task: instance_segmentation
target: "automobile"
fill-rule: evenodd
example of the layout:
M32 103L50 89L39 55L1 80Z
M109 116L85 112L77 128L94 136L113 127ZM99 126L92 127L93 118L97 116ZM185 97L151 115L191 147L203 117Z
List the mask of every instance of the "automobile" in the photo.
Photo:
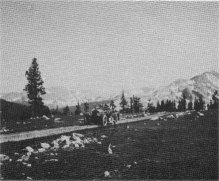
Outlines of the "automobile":
M94 124L102 126L105 126L109 124L116 124L116 123L119 119L119 112L114 110L111 110L97 109L96 108L94 109L90 112L85 112L84 115L84 125Z

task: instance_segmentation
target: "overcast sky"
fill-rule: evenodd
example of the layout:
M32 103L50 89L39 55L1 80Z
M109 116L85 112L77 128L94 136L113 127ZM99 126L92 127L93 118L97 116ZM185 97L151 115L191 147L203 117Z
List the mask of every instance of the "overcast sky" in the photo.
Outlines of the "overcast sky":
M61 86L77 89L90 89L94 90L101 89L118 89L140 87L155 87L165 85L179 78L190 78L195 75L211 70L216 70L218 65L218 2L75 2L71 1L53 2L36 2L32 1L28 2L7 2L1 3L2 23L2 33L1 44L2 48L1 61L1 84L2 92L16 91L22 91L27 81L25 77L25 72L29 67L33 57L37 58L43 78L45 79L44 87Z

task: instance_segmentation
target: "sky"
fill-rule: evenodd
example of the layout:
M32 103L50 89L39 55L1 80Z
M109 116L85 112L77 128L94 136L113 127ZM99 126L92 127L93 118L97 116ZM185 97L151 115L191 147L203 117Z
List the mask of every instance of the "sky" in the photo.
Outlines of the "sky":
M134 2L120 2L104 1L100 2L56 1L1 1L1 92L22 91L27 81L25 76L25 72L29 67L33 58L36 57L39 64L39 68L44 81L45 88L55 86L61 86L73 89L106 90L118 90L145 87L156 87L166 85L177 79L182 78L187 79L207 71L218 70L218 2L142 2L138 1Z

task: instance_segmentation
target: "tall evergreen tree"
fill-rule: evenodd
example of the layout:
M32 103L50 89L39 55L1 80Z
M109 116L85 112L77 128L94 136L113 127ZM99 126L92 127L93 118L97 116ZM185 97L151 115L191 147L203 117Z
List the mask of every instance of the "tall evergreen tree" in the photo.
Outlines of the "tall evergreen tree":
M133 95L133 108L135 113L139 113L142 107L143 107L140 101L140 98L138 97L134 97Z
M24 90L27 92L28 100L29 98L28 102L30 105L32 111L32 115L33 117L40 116L43 114L43 111L45 108L43 101L41 96L45 94L46 94L45 89L43 85L44 82L41 77L41 72L39 71L39 67L36 58L33 58L32 63L28 71L26 71L25 75L28 81L28 83L25 87Z
M152 100L148 100L148 104L147 109L148 112L152 113L156 112L156 108L155 107L151 101Z
M179 111L185 111L186 109L186 98L185 94L183 94L181 100L179 101L178 108Z
M160 112L161 110L161 106L159 100L157 103L156 112Z
M87 112L89 111L89 105L86 101L84 104L84 111Z
M200 97L199 100L199 110L203 110L204 109L205 101L204 102L203 97Z
M174 111L178 110L176 108L176 101L174 100L173 99L172 110Z
M212 107L214 109L218 109L219 105L219 99L217 98L218 94L218 91L216 90L213 95L212 98L213 102Z
M67 105L63 110L63 114L65 115L69 115L70 111L69 107Z
M76 106L75 115L79 115L81 112L81 107L79 103L79 101Z
M115 102L114 104L114 100L111 100L110 103L110 108L114 110L116 107Z
M122 93L120 105L122 107L122 111L125 112L125 110L127 103L124 93L124 90Z
M200 110L199 98L198 100L195 96L194 106L194 110L198 111L199 110Z

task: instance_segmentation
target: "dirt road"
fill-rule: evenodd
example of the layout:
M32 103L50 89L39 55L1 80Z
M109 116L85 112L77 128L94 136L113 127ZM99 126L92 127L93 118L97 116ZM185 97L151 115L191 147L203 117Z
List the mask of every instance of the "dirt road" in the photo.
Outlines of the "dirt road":
M55 135L66 133L79 130L91 129L99 127L96 125L85 125L83 126L73 126L56 128L43 130L38 130L25 132L15 133L4 135L0 135L0 144L3 143L8 142L25 140L30 139L43 137ZM140 121L153 118L153 117L162 116L168 113L158 113L156 114L144 117L139 118L127 119L118 121L117 124L122 124L132 122Z

